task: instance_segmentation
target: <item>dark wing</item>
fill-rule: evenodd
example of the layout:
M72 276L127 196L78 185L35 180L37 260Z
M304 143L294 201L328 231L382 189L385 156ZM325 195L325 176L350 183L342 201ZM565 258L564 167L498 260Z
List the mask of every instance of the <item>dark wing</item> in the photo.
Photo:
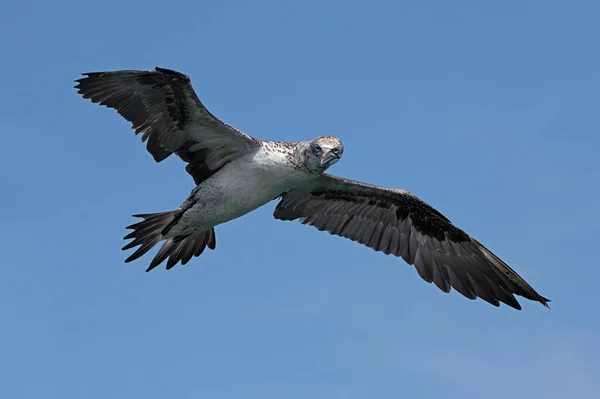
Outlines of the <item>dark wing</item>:
M158 67L151 71L124 70L120 71L84 73L86 77L76 80L78 93L94 102L114 109L123 117L131 123L136 134L142 133L142 142L147 141L147 149L158 163L175 152L182 160L188 163L186 169L198 184L228 163L252 151L260 141L239 131L220 120L210 113L198 98L187 75L174 71Z
M304 224L308 224L335 235L345 237L379 251L401 257L410 265L414 265L421 277L429 283L434 282L443 292L449 292L452 287L469 299L481 298L498 307L499 301L520 310L520 306L513 293L541 303L547 307L549 300L541 296L522 278L506 264L476 240L454 225L438 211L409 192L370 185L325 174L303 189L290 191L284 194L274 213L275 219L288 220L298 219Z

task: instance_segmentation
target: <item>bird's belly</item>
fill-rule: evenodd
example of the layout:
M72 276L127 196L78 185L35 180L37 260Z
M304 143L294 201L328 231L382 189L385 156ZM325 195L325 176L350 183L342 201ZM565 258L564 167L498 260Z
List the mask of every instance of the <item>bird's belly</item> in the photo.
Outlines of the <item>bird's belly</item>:
M255 186L249 187L245 184L241 184L234 186L226 186L199 201L198 206L203 208L201 211L203 222L214 226L234 219L242 216L264 205L282 192L275 193L271 190L266 190L258 193Z
M297 173L291 170L254 167L250 165L232 167L228 164L213 176L200 184L194 191L193 196L195 201L193 206L184 214L181 227L186 231L212 227L240 217L258 208L272 200L298 183L302 177Z

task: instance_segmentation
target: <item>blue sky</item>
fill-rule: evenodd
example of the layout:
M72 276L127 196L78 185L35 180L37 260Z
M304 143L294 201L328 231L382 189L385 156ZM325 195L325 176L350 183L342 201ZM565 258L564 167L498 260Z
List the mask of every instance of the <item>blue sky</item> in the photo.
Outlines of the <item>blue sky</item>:
M4 148L0 166L3 266L0 270L0 396L8 398L310 398L315 399L476 397L497 398L593 398L600 388L597 239L600 219L600 102L599 3L594 1L538 1L322 2L230 1L208 2L109 1L84 3L67 0L60 2L11 2L0 13L2 141ZM150 258L124 265L123 238L133 214L174 209L194 186L177 157L157 165L117 113L82 100L71 86L81 72L117 69L150 69L157 65L187 72L204 103L217 115L247 133L264 139L301 140L327 133L341 137L346 147L344 159L330 170L342 176L408 190L422 197L508 262L542 294L552 299L552 311L523 299L521 312L442 292L421 280L403 261L299 224L273 220L274 203L217 229L217 248L183 267L144 273Z

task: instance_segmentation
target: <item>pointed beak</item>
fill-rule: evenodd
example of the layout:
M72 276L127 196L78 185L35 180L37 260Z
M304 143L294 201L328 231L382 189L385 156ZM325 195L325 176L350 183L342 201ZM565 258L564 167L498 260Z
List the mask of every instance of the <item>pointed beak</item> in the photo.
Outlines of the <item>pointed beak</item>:
M322 154L322 155L320 159L320 166L323 167L328 165L339 160L339 155L334 154L332 151L327 151Z

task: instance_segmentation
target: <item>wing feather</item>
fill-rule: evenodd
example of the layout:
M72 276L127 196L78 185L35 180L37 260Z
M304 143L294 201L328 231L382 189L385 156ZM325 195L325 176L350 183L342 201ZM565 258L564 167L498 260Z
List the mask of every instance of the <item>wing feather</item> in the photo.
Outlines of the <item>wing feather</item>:
M274 213L274 217L281 220L297 220L333 234L358 242L375 250L401 257L409 264L413 265L422 279L437 286L441 291L448 292L453 288L467 298L474 299L478 297L495 306L502 302L516 309L522 309L514 295L518 295L541 303L547 307L550 300L538 294L529 284L504 262L476 240L454 225L438 211L409 192L370 185L325 174L310 185L284 193Z
M192 176L197 184L213 174L226 164L252 151L261 141L241 132L215 117L201 102L195 92L187 75L168 69L157 67L152 71L129 70L84 73L85 77L77 80L76 90L85 98L115 110L125 119L131 123L136 135L142 133L141 142L147 142L147 149L158 163L175 153L189 165L185 168Z

